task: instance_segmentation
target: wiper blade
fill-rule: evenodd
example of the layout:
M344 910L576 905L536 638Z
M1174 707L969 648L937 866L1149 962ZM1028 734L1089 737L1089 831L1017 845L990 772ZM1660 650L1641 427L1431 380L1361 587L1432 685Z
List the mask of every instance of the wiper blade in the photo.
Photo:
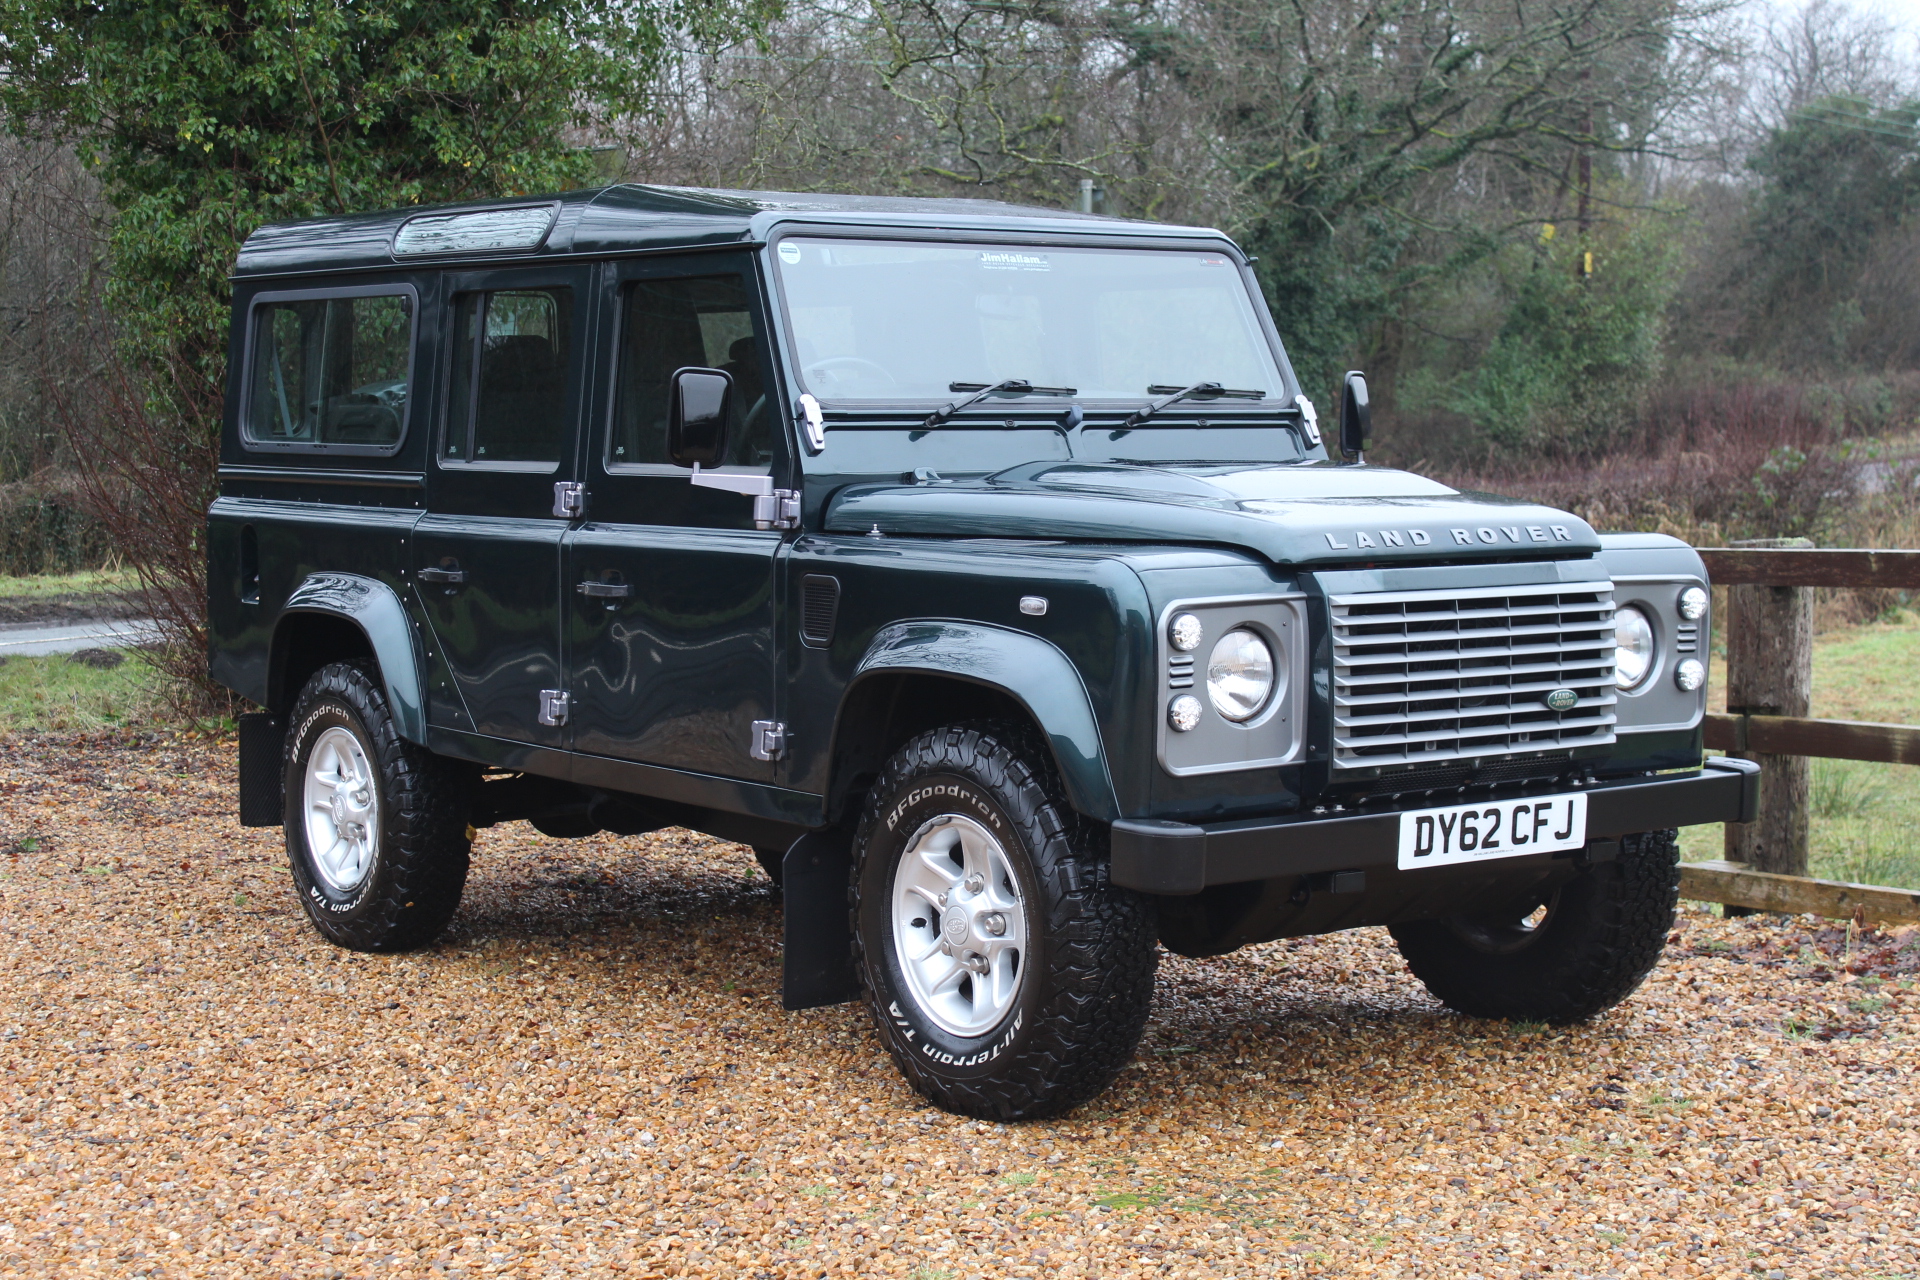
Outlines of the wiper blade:
M1163 397L1134 412L1121 422L1121 429L1130 429L1139 425L1174 403L1193 397L1202 396L1213 398L1265 399L1264 390L1227 389L1214 382L1202 382L1182 388L1152 384L1147 389L1150 396L1158 395Z
M1009 379L990 385L954 382L949 384L949 390L955 392L974 392L968 398L951 403L929 415L922 425L923 430L939 426L963 410L995 394L1037 394L1071 396L1078 393L1075 388L1035 386L1025 379Z

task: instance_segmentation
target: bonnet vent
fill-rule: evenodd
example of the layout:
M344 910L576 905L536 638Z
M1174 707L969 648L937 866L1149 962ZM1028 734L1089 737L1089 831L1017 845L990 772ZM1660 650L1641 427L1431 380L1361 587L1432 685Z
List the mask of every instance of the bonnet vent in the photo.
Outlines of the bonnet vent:
M835 627L841 585L835 577L824 575L807 575L802 579L801 632L803 641L810 647L825 647L830 644Z

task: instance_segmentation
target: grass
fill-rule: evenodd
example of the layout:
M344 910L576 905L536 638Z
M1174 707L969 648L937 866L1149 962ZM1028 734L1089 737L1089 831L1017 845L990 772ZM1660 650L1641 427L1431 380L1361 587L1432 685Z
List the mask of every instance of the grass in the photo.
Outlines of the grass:
M164 710L157 692L161 677L137 650L127 651L127 660L115 669L103 670L70 662L66 655L14 656L0 660L0 733L25 730L82 731L143 725L153 722Z
M1818 759L1814 761L1810 814L1810 871L1817 877L1900 887L1920 887L1920 845L1912 835L1920 826L1920 768L1905 765ZM1815 638L1812 714L1816 717L1920 725L1920 616L1903 612L1881 621L1825 632ZM1715 825L1684 829L1682 855L1689 862L1723 857L1724 827ZM1724 709L1724 659L1715 655L1711 706Z
M61 574L18 576L0 575L0 598L12 599L101 594L129 589L137 582L131 570L107 570L103 569Z

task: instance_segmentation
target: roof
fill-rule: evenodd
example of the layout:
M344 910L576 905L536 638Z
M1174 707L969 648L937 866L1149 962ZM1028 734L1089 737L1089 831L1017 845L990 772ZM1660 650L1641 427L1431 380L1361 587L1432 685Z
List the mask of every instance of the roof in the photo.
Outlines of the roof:
M613 254L763 241L776 224L805 223L960 230L1095 234L1104 237L1221 237L1218 232L987 200L747 191L621 184L554 195L407 208L268 225L250 235L239 253L235 276L277 276L391 267L400 262L437 266L459 261L502 261ZM425 254L396 259L392 246L403 225L424 215L542 208L555 210L550 229L537 247L528 251Z

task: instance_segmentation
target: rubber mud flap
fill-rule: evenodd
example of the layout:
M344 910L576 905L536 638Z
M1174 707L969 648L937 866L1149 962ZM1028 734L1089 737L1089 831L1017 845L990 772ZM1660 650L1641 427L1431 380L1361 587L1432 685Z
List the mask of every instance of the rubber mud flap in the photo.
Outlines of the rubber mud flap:
M284 765L282 757L287 727L284 717L268 713L243 713L238 719L239 822L244 827L277 827L283 822L282 774Z
M860 999L861 991L855 967L848 900L851 862L851 833L842 829L806 833L788 849L781 863L784 927L783 1008L790 1011L846 1003Z

